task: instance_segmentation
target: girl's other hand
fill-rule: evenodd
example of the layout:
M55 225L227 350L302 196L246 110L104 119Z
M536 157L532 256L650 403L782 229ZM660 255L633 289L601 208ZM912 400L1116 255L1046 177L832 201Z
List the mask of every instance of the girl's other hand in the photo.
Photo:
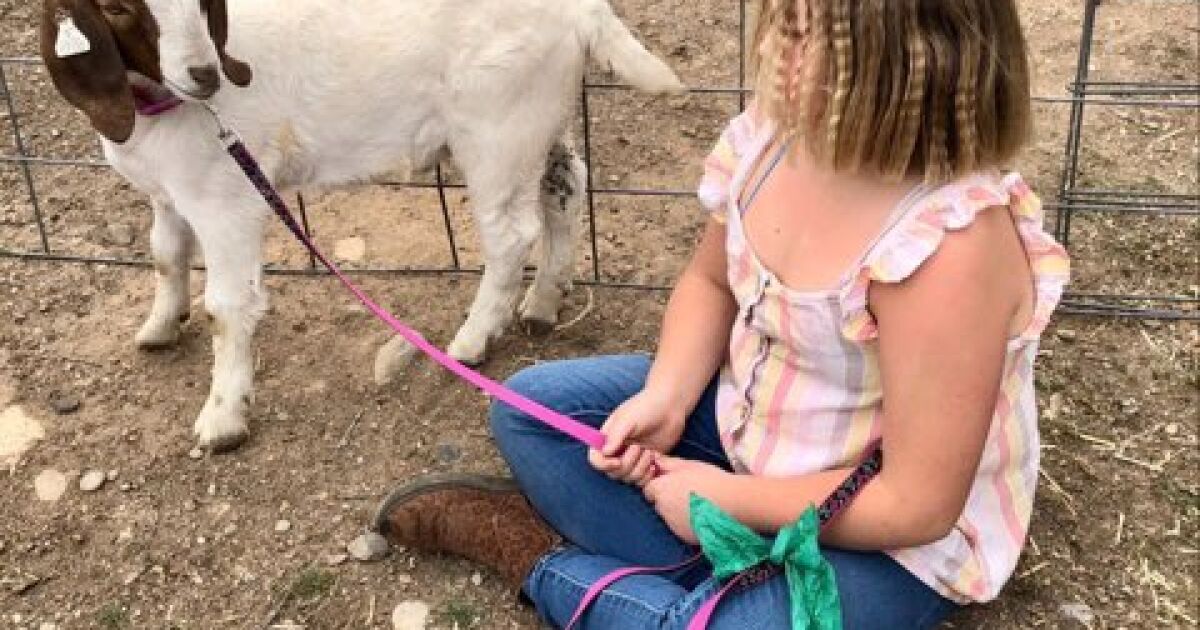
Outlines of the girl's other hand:
M693 493L720 504L733 474L712 465L695 461L663 456L658 459L659 475L642 486L644 495L674 534L689 545L698 543L690 522L690 497Z
M616 480L640 486L650 479L655 459L674 448L681 437L687 415L673 397L657 390L645 389L618 407L600 429L607 439L603 451L589 450L589 461L593 467Z

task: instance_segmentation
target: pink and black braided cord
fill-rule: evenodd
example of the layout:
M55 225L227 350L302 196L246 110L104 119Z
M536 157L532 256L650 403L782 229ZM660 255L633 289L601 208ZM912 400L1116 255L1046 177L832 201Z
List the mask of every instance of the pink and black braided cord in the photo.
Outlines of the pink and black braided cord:
M228 144L227 151L239 166L250 181L266 202L294 235L303 242L308 241L304 231L252 156L239 139Z
M870 481L878 475L882 466L883 452L877 440L869 448L869 454L850 474L817 508L818 520L822 529L827 528L831 522L841 515L852 501ZM782 573L782 567L768 563L764 563L732 578L738 582L736 590L741 591L759 584Z
M869 482L881 471L883 454L879 444L875 443L871 448L870 453L834 491L817 507L817 511L820 524L824 527L839 516L862 489Z

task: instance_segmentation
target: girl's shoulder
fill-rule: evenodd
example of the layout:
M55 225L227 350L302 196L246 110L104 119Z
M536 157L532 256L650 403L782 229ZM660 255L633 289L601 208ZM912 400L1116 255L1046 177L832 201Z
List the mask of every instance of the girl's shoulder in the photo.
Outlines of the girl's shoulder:
M747 109L729 121L703 163L703 173L698 190L698 196L705 209L719 218L724 215L734 177L744 160L753 159L752 153L761 142L762 135L768 124L752 103Z
M1034 338L1040 336L1069 279L1069 258L1065 250L1044 228L1045 219L1041 200L1019 173L994 171L973 174L935 188L917 200L903 218L867 255L841 293L845 334L853 340L868 341L878 334L868 307L868 293L872 283L890 284L903 282L914 274L939 250L948 235L969 228L984 212L1008 212L1026 253L1037 291L1034 321L1024 335Z

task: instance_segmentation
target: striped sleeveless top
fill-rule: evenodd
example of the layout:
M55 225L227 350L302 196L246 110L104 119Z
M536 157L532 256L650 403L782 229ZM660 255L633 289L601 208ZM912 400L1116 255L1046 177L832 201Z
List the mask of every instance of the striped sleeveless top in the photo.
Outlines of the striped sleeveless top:
M1035 306L1031 323L1007 344L1007 357L990 433L964 511L951 533L942 540L921 547L888 551L898 563L942 595L961 604L992 600L1014 571L1027 533L1038 473L1039 443L1033 369L1039 340L1068 280L1069 261L1065 251L1044 231L1041 202L1018 174L979 173L934 189L919 188L898 206L881 234L835 290L801 293L784 286L757 260L746 242L738 199L755 164L772 143L774 131L769 124L757 130L750 114L744 113L730 122L707 161L698 194L706 208L727 227L728 280L739 308L718 390L718 422L725 451L738 471L757 475L794 476L853 466L881 433L882 385L878 362L875 324L867 306L871 283L901 283L936 251L945 234L969 226L977 214L991 208L1009 209L1027 253L1035 281Z

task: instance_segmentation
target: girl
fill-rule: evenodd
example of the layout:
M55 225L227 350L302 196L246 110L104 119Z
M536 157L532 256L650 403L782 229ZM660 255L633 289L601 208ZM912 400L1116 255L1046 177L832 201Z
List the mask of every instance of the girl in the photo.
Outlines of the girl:
M677 564L696 553L687 502L693 493L711 500L745 525L770 536L830 493L879 438L885 455L882 471L822 536L822 553L834 567L846 628L927 628L961 605L994 599L1012 573L1026 537L1037 476L1039 451L1033 371L1038 341L1068 277L1066 253L1043 231L1040 204L1019 174L1000 172L1023 144L1030 128L1030 94L1025 44L1014 0L763 0L757 32L755 106L732 121L707 162L699 196L710 213L706 230L668 305L656 357L604 357L544 364L516 374L509 387L561 412L600 427L608 439L604 452L593 452L509 407L493 407L491 428L516 482L457 476L419 481L395 493L380 510L377 526L397 544L456 553L489 565L522 587L547 623L564 627L591 584L622 566ZM633 575L606 589L581 620L586 629L682 628L719 585L703 562L663 575ZM785 577L767 569L735 590L718 609L710 628L787 628L790 614Z

